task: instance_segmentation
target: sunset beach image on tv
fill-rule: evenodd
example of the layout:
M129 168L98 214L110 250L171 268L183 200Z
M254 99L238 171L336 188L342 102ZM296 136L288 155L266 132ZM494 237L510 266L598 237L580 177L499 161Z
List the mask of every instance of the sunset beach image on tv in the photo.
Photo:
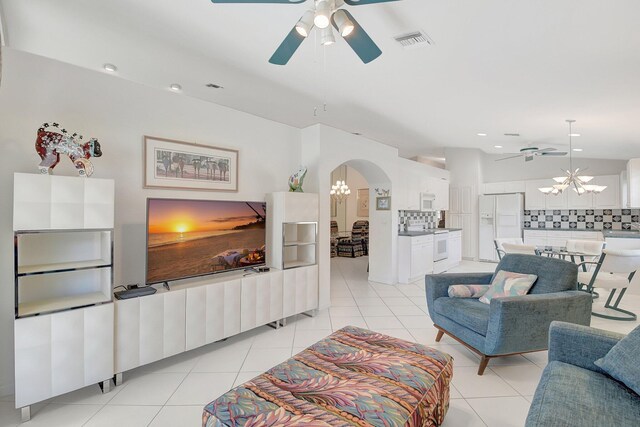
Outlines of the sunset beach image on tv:
M148 199L147 214L147 260L146 283L151 284L261 265L265 264L265 234L266 204L262 202L219 201L162 199Z

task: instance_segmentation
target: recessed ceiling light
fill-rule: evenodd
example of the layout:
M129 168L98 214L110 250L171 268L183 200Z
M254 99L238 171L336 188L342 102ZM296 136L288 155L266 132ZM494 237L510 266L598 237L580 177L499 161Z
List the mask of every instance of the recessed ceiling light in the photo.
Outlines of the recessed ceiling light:
M573 151L576 152L581 152L584 150L581 148L573 148Z
M105 63L103 66L104 70L108 72L113 73L117 72L117 66L113 64L109 63Z
M499 145L495 145L494 148L499 149L503 148L503 146Z
M477 136L484 137L488 136L487 135L486 133L477 133Z
M582 135L578 133L570 133L572 134L568 134L568 136L573 137L579 137Z
M182 86L180 84L174 83L169 86L169 89L175 92L181 92L182 90Z

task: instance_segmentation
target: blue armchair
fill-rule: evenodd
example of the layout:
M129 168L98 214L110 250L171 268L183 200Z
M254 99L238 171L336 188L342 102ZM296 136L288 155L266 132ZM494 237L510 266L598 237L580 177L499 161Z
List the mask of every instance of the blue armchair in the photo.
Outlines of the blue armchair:
M604 373L593 362L605 356L624 335L586 327L559 322L554 322L550 329L549 362L543 373L532 402L526 422L526 427L569 427L636 426L640 425L640 396L624 385Z
M526 274L536 274L538 278L527 295L492 299L489 305L474 298L448 298L448 286L456 284L491 284L493 273L478 273L427 275L425 279L427 303L429 314L438 331L436 342L440 340L445 333L482 357L477 375L482 375L490 359L497 357L546 350L548 343L548 333L550 322L557 320L584 325L590 325L592 299L589 294L577 290L577 278L578 268L575 264L558 259L532 255L506 254L495 269Z

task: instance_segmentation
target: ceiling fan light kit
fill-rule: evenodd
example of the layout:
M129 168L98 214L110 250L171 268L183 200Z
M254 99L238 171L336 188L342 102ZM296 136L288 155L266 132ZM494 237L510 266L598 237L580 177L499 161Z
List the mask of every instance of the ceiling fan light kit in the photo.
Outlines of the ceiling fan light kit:
M335 13L333 18L339 32L342 37L346 37L350 35L353 31L355 27L352 21L348 17L344 10L337 10Z
M275 65L286 65L302 43L308 37L315 26L321 31L320 40L322 45L327 46L335 42L332 26L334 27L363 62L367 64L380 56L382 52L375 43L347 10L340 8L346 5L351 7L381 3L394 2L402 0L314 0L314 8L306 12L299 20L268 61ZM210 0L215 4L219 3L236 4L301 4L308 0Z
M547 195L551 194L556 196L562 194L566 189L571 188L579 195L591 193L596 194L600 193L606 189L606 186L587 184L595 178L593 176L583 175L579 175L580 169L581 168L573 169L572 157L572 136L577 135L572 132L572 125L576 120L565 120L569 125L569 170L566 171L567 176L554 177L553 180L557 183L549 187L538 188L538 190Z
M309 9L298 22L296 25L296 31L302 36L306 38L310 33L314 26L315 11Z
M321 38L321 45L326 46L328 46L335 43L336 40L333 33L333 29L329 26L320 30Z
M330 23L331 11L331 7L328 0L320 0L316 2L316 10L315 14L314 23L318 28L323 29L329 27Z

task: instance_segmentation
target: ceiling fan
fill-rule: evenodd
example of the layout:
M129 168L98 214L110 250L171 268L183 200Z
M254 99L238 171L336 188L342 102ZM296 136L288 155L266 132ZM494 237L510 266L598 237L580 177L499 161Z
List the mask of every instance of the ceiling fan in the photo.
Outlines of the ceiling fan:
M520 149L518 154L498 159L495 161L501 161L520 157L524 157L525 162L532 161L537 156L564 156L568 154L567 152L563 152L557 151L557 149L552 147L548 148L541 149L537 147L531 147L533 146Z
M326 46L335 43L335 38L331 25L335 28L365 64L369 63L379 57L383 53L349 12L341 7L345 5L355 6L387 2L393 2L401 0L314 0L314 7L306 12L286 37L268 62L277 65L286 65L293 55L314 27L319 28L321 44ZM210 0L214 3L232 3L239 4L243 3L276 4L300 4L308 0Z

